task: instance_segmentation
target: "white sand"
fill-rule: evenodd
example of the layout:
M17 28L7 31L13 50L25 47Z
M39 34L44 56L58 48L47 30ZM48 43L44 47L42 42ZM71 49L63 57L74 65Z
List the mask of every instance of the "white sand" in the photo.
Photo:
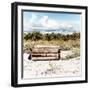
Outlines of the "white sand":
M27 59L28 55L29 54L24 54L24 78L33 78L48 77L58 77L73 76L80 76L81 74L81 64L79 58L78 56L78 58L74 58L70 60L64 60L50 61L35 61L29 60ZM64 53L63 55L66 55L64 54L66 53L69 53L67 52L62 52Z

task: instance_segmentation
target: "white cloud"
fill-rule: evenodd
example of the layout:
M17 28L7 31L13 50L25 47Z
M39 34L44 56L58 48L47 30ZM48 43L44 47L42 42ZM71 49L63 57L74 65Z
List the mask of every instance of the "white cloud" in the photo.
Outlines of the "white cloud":
M32 27L32 24L30 20L28 19L24 19L24 24L23 22L24 26L24 30L30 30L28 29Z
M32 16L30 20L33 26L37 21L38 19L37 20L37 15L33 14L32 15Z
M44 16L40 18L40 16L38 19L38 16L34 14L33 13L31 19L25 19L24 22L24 30L34 29L38 30L36 29L48 30L52 29L50 30L55 29L59 29L59 30L63 29L62 30L70 31L74 32L72 31L79 31L79 26L75 25L74 24L63 21L62 21L51 19L50 20L48 16Z
M46 25L47 27L48 20L48 16L44 16L39 20L41 21L39 21L41 25L45 27Z

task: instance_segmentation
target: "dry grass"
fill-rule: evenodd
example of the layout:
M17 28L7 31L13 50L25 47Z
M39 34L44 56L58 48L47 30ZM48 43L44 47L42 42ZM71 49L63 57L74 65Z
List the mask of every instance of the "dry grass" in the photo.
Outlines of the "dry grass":
M24 46L23 44L24 48L23 46L24 50L29 50L34 48L34 46L39 45L49 45L47 46L54 45L52 46L56 45L54 46L60 46L62 50L72 50L74 48L79 49L80 47L80 40L79 39L77 40L70 40L66 41L60 40L51 40L49 41L45 40L31 41L32 40L25 41L24 39Z

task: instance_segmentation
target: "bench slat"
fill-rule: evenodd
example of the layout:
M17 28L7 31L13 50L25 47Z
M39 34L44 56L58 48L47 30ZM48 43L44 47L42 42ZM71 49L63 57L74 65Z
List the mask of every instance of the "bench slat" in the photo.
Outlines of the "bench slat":
M33 49L32 52L58 52L58 50L54 49L56 50L52 49Z
M53 52L47 51L43 52L45 51L34 52L36 51L32 52L32 54L45 54L43 53L47 54L50 53L54 54L58 54L58 52L54 51Z
M60 59L57 57L32 57L32 60L52 60L50 59L55 60L55 59L58 60Z
M58 57L58 54L32 54L32 57Z

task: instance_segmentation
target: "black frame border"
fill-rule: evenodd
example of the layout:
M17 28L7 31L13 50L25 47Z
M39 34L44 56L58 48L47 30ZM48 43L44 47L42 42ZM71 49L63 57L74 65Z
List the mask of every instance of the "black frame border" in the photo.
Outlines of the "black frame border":
M19 2L18 2L15 2L11 4L11 86L16 87L32 86L36 86L49 85L54 85L63 84L67 84L82 83L87 83L88 81L88 7L86 6L80 6L66 5L52 4L36 3ZM18 21L18 6L21 6L19 5L28 6L36 6L43 7L41 6L45 7L49 7L62 8L67 8L80 9L84 9L85 11L85 31L86 29L85 34L85 80L70 81L54 82L40 83L28 84L30 83L26 84L18 84L18 56L17 58L18 54L18 49L17 51L18 47L18 42L17 44L18 40L18 36L17 38L18 32L18 23L17 25Z

